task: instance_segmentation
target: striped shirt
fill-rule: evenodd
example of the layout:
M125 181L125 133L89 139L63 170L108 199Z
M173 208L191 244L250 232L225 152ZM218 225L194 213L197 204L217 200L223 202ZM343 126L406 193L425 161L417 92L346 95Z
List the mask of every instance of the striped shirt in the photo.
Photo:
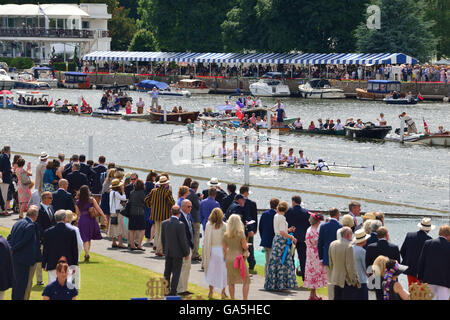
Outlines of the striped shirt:
M171 190L170 190L164 186L160 186L151 190L151 191L146 197L144 201L147 207L151 208L150 218L151 220L160 222L169 219L171 215L171 209L173 205L174 207L175 202Z

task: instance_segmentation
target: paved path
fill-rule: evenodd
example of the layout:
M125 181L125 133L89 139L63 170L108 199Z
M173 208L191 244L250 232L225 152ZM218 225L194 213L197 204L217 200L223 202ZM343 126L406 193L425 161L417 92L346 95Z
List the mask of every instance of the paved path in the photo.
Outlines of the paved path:
M104 239L99 241L92 241L91 250L93 252L120 261L144 268L145 268L162 275L164 271L164 258L156 257L151 248L147 247L145 252L130 251L126 249L111 249L111 241ZM301 288L284 293L269 292L264 290L264 277L257 275L252 275L249 296L249 300L307 300L309 296L309 290ZM204 279L204 273L201 269L201 263L193 263L191 269L189 283L195 284L205 288L209 288ZM0 226L11 229L14 223L18 221L18 215L13 215L9 217L0 216ZM242 285L236 285L236 299L242 299Z

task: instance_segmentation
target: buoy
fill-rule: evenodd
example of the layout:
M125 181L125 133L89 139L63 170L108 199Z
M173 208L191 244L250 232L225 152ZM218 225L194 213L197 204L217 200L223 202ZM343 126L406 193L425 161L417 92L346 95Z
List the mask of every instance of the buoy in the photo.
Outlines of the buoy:
M92 89L95 90L96 90L97 86L96 88L96 85L92 85Z
M443 100L443 102L448 103L449 101L449 97L444 97Z

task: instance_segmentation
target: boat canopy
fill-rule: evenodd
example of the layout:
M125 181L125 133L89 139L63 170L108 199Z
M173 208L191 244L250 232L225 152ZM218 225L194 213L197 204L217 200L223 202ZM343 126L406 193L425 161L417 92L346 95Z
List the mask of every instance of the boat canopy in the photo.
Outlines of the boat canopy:
M401 84L399 81L383 80L369 80L368 83L367 91L369 92L376 93L389 93L395 91L401 91Z
M283 78L283 74L279 72L269 72L265 74L261 77L264 78L275 79L279 79Z
M165 90L168 86L168 84L167 83L151 80L144 80L137 84L136 83L136 87L141 88L150 89L154 89L152 88L156 87L161 90Z
M183 52L179 53L171 52L138 52L116 51L95 51L84 56L82 60L89 61L107 61L136 62L173 62L196 63L224 63L228 64L237 63L274 64L312 65L325 64L367 65L376 64L418 64L417 59L402 53L201 53Z
M311 79L309 82L310 86L313 88L324 88L326 86L332 87L331 86L330 82L326 79Z
M35 67L32 69L34 72L34 78L38 79L39 77L39 71L50 71L52 72L52 76L55 77L55 75L54 68L50 67Z

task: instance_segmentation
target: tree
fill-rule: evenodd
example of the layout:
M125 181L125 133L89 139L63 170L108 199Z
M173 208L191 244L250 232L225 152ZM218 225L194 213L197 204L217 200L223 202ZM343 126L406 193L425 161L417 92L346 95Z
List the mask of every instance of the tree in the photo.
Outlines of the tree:
M385 52L395 52L407 54L417 58L422 62L429 61L435 52L437 40L431 31L433 25L433 21L426 21L424 17L424 7L422 2L414 0L376 0L371 3L380 7L381 11L381 29L368 29L365 22L361 23L357 28L355 32L357 39L357 47L360 52L380 53Z
M450 2L447 0L426 0L425 2L426 8L425 12L425 16L427 20L433 20L436 22L431 30L438 39L437 48L437 58L440 59L444 57L450 58L450 38L448 35L450 28Z
M128 17L129 9L125 9L124 7L119 7L114 10L112 14L112 19L109 21L108 26L112 38L111 45L111 50L126 51L130 44L131 40L136 32L137 28L134 20Z
M158 44L152 32L149 31L144 29L140 29L134 36L129 46L128 50L131 51L140 51L147 52L158 51L159 49Z

